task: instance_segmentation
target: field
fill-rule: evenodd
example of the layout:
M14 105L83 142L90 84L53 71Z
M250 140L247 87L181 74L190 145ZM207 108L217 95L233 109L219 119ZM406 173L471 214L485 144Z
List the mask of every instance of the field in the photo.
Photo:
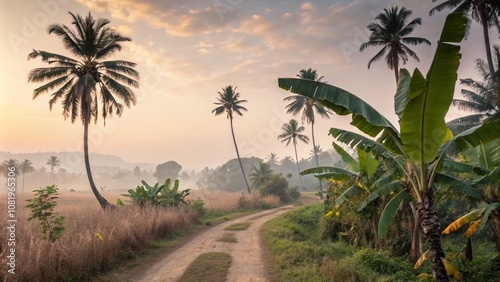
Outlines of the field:
M7 281L77 281L88 280L96 275L110 270L119 262L136 256L144 248L156 239L166 237L178 230L197 224L201 219L200 212L190 206L157 209L149 207L141 208L130 205L118 207L111 211L102 210L91 193L64 193L60 196L55 212L65 217L64 222L65 231L62 238L52 243L40 238L41 232L38 222L27 220L30 212L26 207L27 194L18 197L16 211L17 220L15 234L15 257L16 261L15 276L7 273L7 267L2 267L0 274L0 281L6 280L6 275L10 275ZM194 190L189 200L203 200L204 208L207 212L219 215L245 209L278 205L278 200L274 197L262 197L216 191L204 192ZM1 248L0 253L2 265L6 266L8 250L2 242L7 242L9 234L6 230L0 234ZM114 204L117 198L125 199L117 194L106 194L105 197ZM2 223L7 223L7 213L3 212L0 217ZM0 201L6 202L5 196Z

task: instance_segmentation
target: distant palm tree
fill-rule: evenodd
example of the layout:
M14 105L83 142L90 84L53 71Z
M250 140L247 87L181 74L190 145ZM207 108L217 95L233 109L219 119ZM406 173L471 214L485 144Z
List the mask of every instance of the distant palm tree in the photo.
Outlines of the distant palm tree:
M278 136L278 139L282 139L282 143L286 142L287 147L292 140L293 142L295 153L297 166L301 188L303 185L300 173L300 169L296 145L297 145L297 139L307 144L308 144L309 138L301 133L305 130L304 126L299 126L297 120L291 119L288 123L284 123L282 127L283 133Z
M65 119L69 117L73 124L78 118L82 121L84 128L84 158L88 179L93 193L102 207L106 208L111 204L99 193L93 180L90 166L88 144L88 127L92 119L97 122L98 117L102 116L105 125L106 118L115 114L120 117L124 108L123 102L127 108L136 103L136 96L128 86L138 87L139 74L134 68L136 64L131 62L120 60L105 60L122 48L121 43L131 41L129 37L124 37L108 26L110 22L106 19L94 19L90 13L85 18L70 13L75 30L71 30L65 25L54 24L48 27L49 34L53 33L61 39L65 48L69 50L77 59L44 51L36 50L29 54L28 59L32 59L40 57L43 62L50 64L50 67L33 69L28 76L28 82L49 82L34 90L33 99L54 89L49 104L50 110L57 101L62 100L63 114Z
M311 128L313 148L316 147L314 130L315 118L315 111L321 118L328 118L331 113L322 106L318 104L313 100L307 97L298 95L295 95L284 98L285 101L293 101L284 108L287 109L287 113L290 113L294 115L302 113L302 123L306 122L311 124ZM316 69L315 71L310 68L306 70L303 68L297 76L303 79L307 79L317 81L321 81L324 76L318 77ZM323 192L321 180L319 180L320 190L320 197L323 198ZM319 161L316 153L315 158L317 167L319 167Z
M243 103L248 101L246 100L238 100L240 95L236 90L238 88L230 85L222 88L222 92L218 92L217 102L214 102L215 105L219 105L212 111L216 116L223 113L227 113L227 117L230 121L231 132L238 159L242 172L247 189L249 195L251 192L241 160L235 137L233 125L233 112L234 112L241 116L243 115L242 111L247 111L247 109L239 104Z
M60 166L60 161L57 156L51 156L48 160L46 164L50 167L51 171L51 173L49 179L49 184L53 183L52 182L52 178L54 173L54 168Z
M18 161L14 159L10 159L2 162L2 164L0 164L1 172L4 177L8 177L9 172L9 168L14 167L17 176L18 172L20 166L19 161Z
M250 173L249 177L252 182L252 188L258 188L262 185L266 183L270 180L273 173L273 171L271 168L269 163L264 162L260 162L259 167L253 166L251 175Z
M266 158L270 164L275 165L279 162L279 157L278 159L277 154L273 153L270 153Z
M31 161L27 159L25 159L21 164L20 166L20 170L23 176L23 181L21 194L22 193L24 192L25 176L27 174L33 173L35 172L35 168L33 166Z
M490 121L496 119L500 119L500 103L498 102L500 97L500 71L496 71L492 77L486 63L480 59L476 61L476 68L483 78L483 82L476 81L470 78L464 79L460 79L460 83L474 90L461 89L461 93L464 99L454 99L452 104L462 110L466 110L475 113L452 120L447 123L451 130L456 134L487 121ZM496 68L500 67L500 46L494 46L494 50L496 59Z
M9 172L12 172L11 168L14 168L13 173L14 171L14 177L17 177L20 165L18 161L14 159L8 159L10 160L6 160L0 164L0 170L2 175L7 178L9 177ZM6 185L6 189L10 188L8 187L10 186ZM8 179L7 181L7 185L9 183Z
M429 11L429 15L433 15L435 12L439 12L447 8L451 9L456 8L455 10L470 13L471 18L478 22L482 25L488 67L490 74L495 72L494 68L488 29L492 26L496 26L500 32L500 23L499 19L500 13L500 1L496 0L446 0ZM466 26L470 29L470 23ZM438 0L434 0L431 2L435 2Z
M400 61L404 64L408 61L409 56L414 58L418 63L419 59L415 52L408 48L406 44L412 45L416 45L424 43L432 45L427 39L418 37L406 37L411 33L417 25L421 25L422 21L421 18L414 19L407 24L408 17L413 13L404 7L400 8L396 6L389 9L384 9L383 13L378 14L375 18L380 23L370 23L367 27L371 32L368 42L364 43L360 46L360 52L364 51L367 47L373 47L384 46L368 63L369 70L371 63L380 59L387 53L385 60L389 69L394 70L396 81L398 84Z
M310 150L310 159L311 159L318 156L319 154L320 156L323 152L323 149L318 145L319 146L314 146L313 150ZM319 166L319 163L316 165Z

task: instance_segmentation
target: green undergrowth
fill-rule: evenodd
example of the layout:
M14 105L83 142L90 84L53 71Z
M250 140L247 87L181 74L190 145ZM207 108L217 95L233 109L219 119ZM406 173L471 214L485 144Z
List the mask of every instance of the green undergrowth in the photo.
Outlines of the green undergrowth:
M379 251L367 248L361 249L340 241L334 242L321 238L319 224L323 211L323 204L308 206L287 213L266 223L261 230L264 245L267 249L269 260L268 265L272 265L268 271L273 274L272 281L382 281L418 281L417 276L411 264L404 259L395 257L386 251Z

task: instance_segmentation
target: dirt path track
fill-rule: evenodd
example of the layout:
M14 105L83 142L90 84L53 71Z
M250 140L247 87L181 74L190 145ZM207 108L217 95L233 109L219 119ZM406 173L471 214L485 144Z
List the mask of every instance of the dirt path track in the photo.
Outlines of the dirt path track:
M232 260L227 279L226 281L233 282L267 281L265 273L264 265L262 261L262 250L260 245L259 230L263 223L293 208L293 206L287 206L265 211L231 220L218 225L198 235L174 252L167 255L135 277L131 277L132 281L177 281L184 272L191 262L201 254L209 252L224 252L232 256ZM223 229L230 225L243 222L247 222L251 224L246 230L240 231L228 231ZM228 233L232 233L238 242L235 243L228 243L215 241Z

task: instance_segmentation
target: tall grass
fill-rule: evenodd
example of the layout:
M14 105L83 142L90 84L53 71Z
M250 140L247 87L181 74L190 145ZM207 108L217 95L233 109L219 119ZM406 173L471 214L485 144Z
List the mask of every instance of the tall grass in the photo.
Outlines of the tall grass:
M18 196L16 214L18 221L16 225L16 264L15 275L7 273L7 230L3 227L7 220L7 212L0 213L1 230L0 235L0 281L86 281L99 274L108 271L124 259L135 257L139 252L154 240L164 237L175 231L196 224L200 219L200 214L190 207L168 208L155 208L151 207L141 208L131 205L117 207L111 211L103 211L91 193L63 193L60 197L55 212L66 217L63 224L66 229L61 239L53 243L40 239L40 227L36 221L26 221L31 212L26 207L28 195ZM202 199L206 209L229 213L245 209L279 206L278 197L264 197L217 191L207 191L193 190L188 199ZM105 195L112 203L118 198L125 198L116 194ZM1 195L0 203L6 203L5 195Z

